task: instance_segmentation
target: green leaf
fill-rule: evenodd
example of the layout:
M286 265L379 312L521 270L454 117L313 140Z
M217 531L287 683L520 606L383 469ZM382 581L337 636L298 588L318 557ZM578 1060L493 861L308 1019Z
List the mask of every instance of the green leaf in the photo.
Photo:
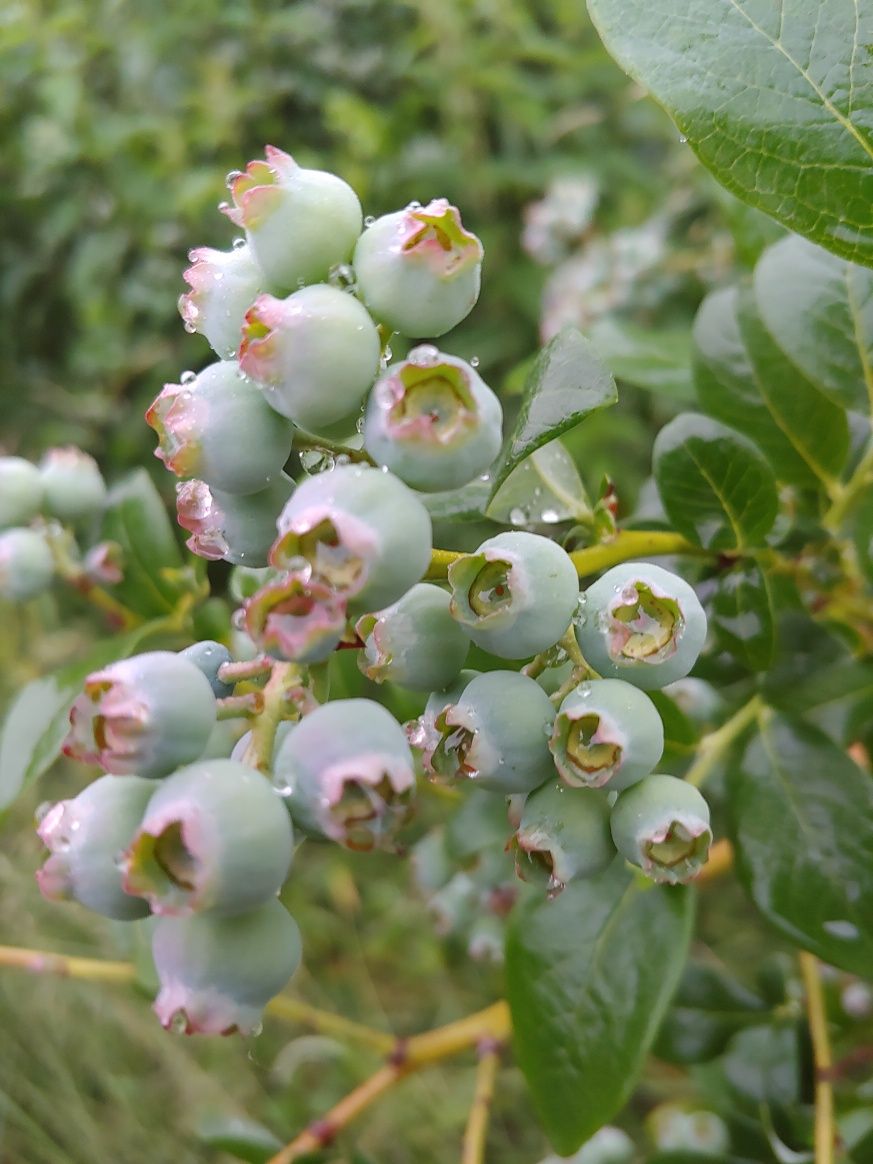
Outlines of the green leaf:
M560 441L556 439L541 447L515 467L487 507L486 516L495 521L514 524L554 523L567 520L591 520L591 506L574 461Z
M139 468L118 483L110 492L101 527L101 538L118 542L122 549L123 581L113 588L113 594L126 605L145 617L152 617L166 614L174 608L181 589L178 574L184 564L164 503L147 472Z
M755 562L746 562L719 576L715 581L715 587L706 604L710 625L720 647L728 651L752 672L766 671L772 661L775 643L775 627L770 589L765 574Z
M275 1135L262 1125L248 1118L222 1115L203 1117L198 1127L197 1134L200 1141L216 1151L226 1153L251 1164L264 1164L281 1149L282 1143Z
M147 624L126 634L95 644L85 658L69 664L52 675L33 680L24 687L9 707L0 734L0 812L4 811L29 784L45 773L58 756L69 726L69 711L86 675L92 671L134 652L151 630Z
M686 967L673 1001L656 1040L654 1052L658 1057L680 1064L691 1064L709 1061L723 1051L732 1035L752 1022L758 1021L767 1007L763 1000L720 968L691 961Z
M846 658L826 667L816 667L810 672L800 672L793 681L776 682L767 688L767 700L773 707L800 714L821 709L848 699L873 702L873 663Z
M845 415L783 360L776 363L779 381L775 384L763 379L760 362L773 347L772 340L766 351L763 339L753 358L746 339L753 326L749 318L747 301L743 300L743 331L740 317L741 297L737 287L712 292L702 303L695 320L693 332L695 381L701 406L710 415L747 436L758 445L779 480L804 488L819 487L821 475L816 469L821 456L815 443L809 451L804 438L799 449L793 430L798 424L796 413L801 414L801 435L814 429L817 418L821 419L823 433L836 432L834 470L825 456L825 476L839 469L847 448L847 429Z
M420 495L421 500L434 520L466 521L475 521L482 520L491 492L490 480L486 481L478 479L462 487L454 490L441 491Z
M848 409L869 411L873 397L873 271L845 261L797 236L788 236L764 252L755 269L753 283L756 308L764 325L789 360L830 399Z
M692 924L693 898L688 889L656 887L635 878L620 859L598 877L569 885L553 903L536 896L526 899L511 915L507 940L506 973L516 1055L547 1133L559 1153L568 1155L618 1112L632 1091L685 962Z
M764 0L588 0L589 12L608 50L666 109L703 163L726 188L790 228L850 260L873 266L873 141L870 112L873 83L873 8L854 0L795 0L791 5Z
M725 551L758 544L772 527L778 508L776 485L772 472L757 448L746 438L714 420L695 413L683 413L673 419L656 437L653 452L653 469L662 503L676 530L695 542L710 549Z
M750 744L742 764L731 774L729 807L739 876L758 908L787 938L832 964L865 977L873 977L873 779L854 764L824 733L802 722L775 715L762 721L760 735Z
M589 332L589 337L606 365L616 379L663 396L680 404L691 404L694 399L694 388L692 383L690 338L687 329L653 329L641 327L607 316L593 324Z
M515 466L537 449L577 425L591 413L615 403L617 399L615 382L590 343L575 328L564 328L541 351L528 377L516 422L492 470L492 500Z
M755 385L774 421L815 476L825 483L838 476L846 461L849 450L849 430L845 410L826 396L790 362L774 341L756 313L756 301L751 288L745 288L740 292L739 307L740 329L752 362Z

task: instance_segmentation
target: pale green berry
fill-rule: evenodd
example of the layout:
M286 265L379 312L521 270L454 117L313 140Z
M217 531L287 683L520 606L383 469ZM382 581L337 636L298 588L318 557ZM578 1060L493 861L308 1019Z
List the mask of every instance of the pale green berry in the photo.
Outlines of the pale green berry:
M646 1129L658 1152L688 1154L703 1164L708 1159L722 1160L730 1145L730 1136L724 1121L714 1112L676 1103L664 1103L653 1109L646 1118Z
M254 909L231 917L209 913L183 917L163 917L157 920L152 937L152 953L161 988L153 1007L164 1027L186 1034L253 1034L259 1029L265 1004L281 991L300 964L301 944L298 926L279 901L272 900Z
M550 899L554 897L569 883L579 878L590 877L604 870L616 856L616 848L610 833L610 811L607 796L601 792L568 788L561 782L550 780L527 797L514 839L516 871L521 880L545 884Z
M241 912L275 897L288 874L294 846L290 818L271 783L257 771L231 759L208 759L181 769L159 785L122 860L125 891L146 898L156 914L182 915L210 910L228 914Z
M55 573L54 558L43 534L37 530L26 528L14 528L0 532L0 597L16 602L23 602L36 597L48 590L53 581Z
M188 256L192 264L182 275L190 289L179 298L178 306L187 331L200 333L206 338L218 356L223 359L234 358L240 343L244 315L258 294L264 289L265 279L252 254L251 249L242 239L240 244L225 252L206 247L191 249Z
M470 641L449 613L449 596L445 591L430 583L417 583L392 605L373 614L364 615L357 620L356 631L363 644L359 659L360 670L369 678L377 682L391 681L414 690L444 689L458 677L468 652Z
M418 718L407 723L405 728L409 744L420 754L423 767L429 775L435 775L432 763L433 752L441 740L441 733L436 726L436 719L444 710L457 701L466 687L480 672L472 669L463 669L450 686L438 691L433 691L429 696L423 712Z
M648 777L621 793L612 810L611 829L616 846L625 859L638 866L653 880L670 884L685 883L694 878L706 862L712 837L708 804L700 792L691 784L669 775L655 774Z
M621 680L607 679L581 683L566 696L560 706L549 745L559 774L567 785L577 788L606 788L611 792L622 791L651 773L662 756L664 742L664 733L661 719L652 701L639 689Z
M570 1157L547 1156L540 1164L632 1164L636 1157L636 1150L633 1142L627 1134L617 1127L603 1126Z
M242 373L235 360L213 363L191 378L182 377L181 383L166 385L146 412L146 421L158 434L159 444L155 454L175 476L199 478L216 491L244 496L262 491L279 476L291 450L293 430L291 425L268 406L257 386Z
M393 475L374 468L348 464L308 479L299 485L278 518L278 537L271 552L271 564L282 569L309 569L312 579L324 583L347 601L350 614L361 614L384 608L400 598L423 577L430 563L432 540L431 518L419 498Z
M350 849L365 851L391 843L395 830L408 818L415 782L412 756L402 728L384 707L367 699L346 699L326 703L305 716L285 737L274 756L274 784L284 797L295 822L311 835L331 839Z
M232 654L225 645L212 640L204 640L195 643L179 652L180 656L195 664L208 680L216 698L224 698L233 694L234 684L223 682L219 677L219 670L223 665L232 661Z
M408 359L388 367L369 395L364 427L364 447L377 463L384 465L412 487L424 491L441 491L463 486L487 470L500 450L502 439L502 408L498 398L466 361L440 353L429 345L421 345L410 353Z
M643 689L660 688L687 675L697 660L706 638L706 615L692 587L680 577L656 565L645 563L623 563L609 570L585 591L576 633L581 651L593 668L604 677L624 679Z
M2 456L0 460L0 529L26 525L39 513L43 499L43 486L41 474L37 467L23 458L14 456Z
M247 241L269 284L287 291L303 284L325 281L332 267L349 259L363 225L361 206L357 196L349 185L332 173L301 167L284 151L268 145L265 149L265 161L251 161L245 171L230 175L228 180L233 206L222 207L230 220L245 230Z
M473 780L482 788L506 795L531 791L555 772L547 744L554 718L554 710L548 697L534 681L516 672L496 671L482 674L468 684L460 698L437 717L436 726L442 735L432 757L433 767L441 776Z
M133 776L121 777L105 776L89 784L77 797L48 806L40 812L37 833L51 854L36 875L42 895L51 900L73 899L101 915L119 920L134 920L148 915L149 907L143 900L124 891L118 861L119 854L128 846L141 821L156 786L153 782Z
M479 238L464 228L458 210L443 197L423 206L413 202L403 210L379 218L366 229L357 241L353 261L359 294L374 316L393 331L412 337L437 337L452 329L468 315L477 301L480 289L483 248Z
M138 775L149 778L163 777L180 765L197 759L203 752L216 719L215 697L209 681L193 662L169 651L143 653L107 666L87 676L82 694L75 699L70 712L70 730L63 747L65 754L82 762L100 764L106 771L118 775Z
M363 306L353 296L330 285L318 284L300 289L283 300L266 294L258 297L246 315L239 352L240 368L258 384L267 403L277 412L309 431L320 432L356 415L379 370L381 344L377 327Z
M448 576L452 591L452 615L462 625L473 642L485 650L502 658L522 659L543 651L557 642L568 628L578 604L578 582L575 567L567 552L549 538L525 532L507 532L488 539L472 554L464 554L450 564Z
M325 660L337 647L346 631L347 619L346 601L333 588L304 569L277 573L266 581L244 604L245 627L260 650L273 657L299 663L316 663Z
M48 514L63 522L74 522L97 515L104 506L107 490L104 479L95 460L88 454L77 448L70 446L51 449L44 454L39 466L43 490L43 505Z
M176 488L177 523L191 534L185 543L193 553L208 560L224 560L239 565L266 567L270 549L276 535L276 519L294 489L294 482L280 471L265 489L244 496L218 491L199 479L180 482Z

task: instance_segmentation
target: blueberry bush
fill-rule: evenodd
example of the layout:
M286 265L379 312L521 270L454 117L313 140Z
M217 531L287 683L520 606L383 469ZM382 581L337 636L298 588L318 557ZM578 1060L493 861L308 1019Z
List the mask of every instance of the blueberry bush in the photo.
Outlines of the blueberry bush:
M468 1102L432 1158L482 1164L519 1146L551 1164L795 1161L862 1164L873 1154L873 1105L868 1072L873 1024L873 144L873 20L852 4L588 0L606 48L662 105L713 178L768 219L733 208L748 250L729 262L690 246L680 266L711 287L684 334L665 306L688 289L652 290L678 253L664 243L682 207L661 208L643 227L595 230L598 183L589 175L554 184L528 211L522 243L551 273L543 294L542 348L497 380L498 358L457 352L452 337L492 294L487 231L439 186L376 216L346 176L302 162L274 144L226 177L224 244L192 248L177 306L198 367L165 384L145 411L190 553L181 550L160 492L142 467L105 479L93 457L73 446L0 457L0 595L24 622L49 599L77 620L87 605L112 633L14 692L0 737L0 810L7 812L64 756L77 792L41 803L30 851L42 897L106 918L124 959L0 946L0 966L139 987L170 1033L232 1036L243 1047L281 1021L309 1029L284 1082L305 1092L306 1057L355 1047L372 1068L296 1126L278 1101L246 1116L225 1103L199 1134L205 1156L272 1162L376 1159L356 1139L378 1102L448 1061L476 1062ZM398 1033L305 998L299 983L326 977L350 936L308 908L326 878L340 924L349 901L381 890L412 896L418 928L386 925L386 957L415 964L414 990L433 997L430 1029ZM624 483L622 457L588 436L618 402L616 382L667 401L651 449L651 477ZM479 1007L459 1016L439 1003L474 962ZM415 948L432 925L446 956L430 965ZM385 1134L378 1159L409 1159L413 1150ZM587 454L609 474L592 486ZM404 1129L403 1102L384 1104Z

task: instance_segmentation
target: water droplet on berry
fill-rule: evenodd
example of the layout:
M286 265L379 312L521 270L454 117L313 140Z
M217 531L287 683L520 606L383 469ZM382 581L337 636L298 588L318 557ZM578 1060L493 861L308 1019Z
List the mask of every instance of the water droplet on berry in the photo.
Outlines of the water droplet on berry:
M187 333L192 334L196 333L196 328L193 322L187 319L184 324L184 329Z
M470 364L474 369L478 367L480 363L480 359L477 355L470 358Z
M227 201L223 201L218 204L218 210L222 213L230 209L230 205Z
M376 219L374 215L369 215L364 218L364 227L368 229L375 223Z
M417 200L413 200L408 203L405 209L408 211L413 211L421 209L422 203Z
M410 363L419 367L428 367L432 366L438 362L440 354L438 348L431 344L421 344L412 349L409 353L407 358Z
M184 385L189 384L195 381L198 375L194 371L186 370L180 375L180 384Z
M171 1032L177 1034L186 1034L188 1027L188 1018L184 1009L179 1009L172 1014L168 1026Z
M287 797L291 795L292 791L292 786L284 774L278 772L273 775L272 782L273 787L280 797Z
M239 250L246 246L246 239L243 237L236 237L232 243L232 248L235 250Z
M228 172L225 178L225 184L229 190L231 189L235 181L239 178L244 176L243 172L237 169Z
M42 822L54 806L54 803L50 801L44 801L36 808L34 816L37 825Z

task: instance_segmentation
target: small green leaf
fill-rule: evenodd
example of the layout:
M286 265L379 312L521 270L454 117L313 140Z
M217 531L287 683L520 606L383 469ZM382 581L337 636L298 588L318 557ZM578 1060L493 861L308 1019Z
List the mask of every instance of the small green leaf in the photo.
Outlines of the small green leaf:
M475 521L482 520L484 512L488 504L491 488L490 480L486 481L478 479L458 489L424 494L420 494L421 500L434 520L467 521Z
M775 341L791 362L830 399L845 408L869 412L873 398L873 271L845 261L797 236L788 236L764 252L754 271L754 294L757 313Z
M617 399L615 382L590 343L575 328L564 328L544 347L528 377L516 422L492 470L492 500L515 466L537 449L577 425L591 413L615 403Z
M710 624L719 646L728 651L752 672L766 671L772 661L775 643L775 628L772 605L772 598L766 575L756 563L746 561L715 579L715 587L706 604Z
M222 1115L203 1117L198 1127L197 1134L200 1141L215 1151L226 1153L251 1164L264 1164L281 1149L282 1143L275 1135L262 1125L248 1118Z
M681 404L693 404L694 394L691 372L691 354L690 339L687 329L653 329L641 327L608 316L593 324L588 335L606 365L616 379L654 393Z
M164 503L147 472L140 468L118 483L110 492L101 528L101 538L117 542L122 548L123 581L113 588L113 594L127 606L145 617L164 615L173 610L180 592L179 580L173 573L181 570L184 564Z
M69 726L69 711L86 675L93 670L133 653L151 630L147 624L128 633L94 645L86 657L61 669L54 674L34 680L24 687L9 707L0 734L0 812L4 811L27 786L46 772L57 757Z
M775 715L764 720L741 765L731 773L729 807L739 876L758 908L787 938L832 964L865 977L873 977L873 779L854 764L824 733L806 724Z
M583 484L572 458L560 441L555 440L539 448L514 468L487 507L486 516L498 522L516 524L554 523L567 520L585 521L591 519L591 507ZM519 512L522 516L518 522L512 520Z
M693 898L687 889L656 887L636 879L618 859L603 875L568 886L553 903L532 895L511 914L507 940L506 971L516 1054L548 1136L560 1154L569 1154L618 1112L632 1091L685 962L692 924Z
M588 0L589 12L609 51L666 109L703 163L727 189L790 228L852 261L873 265L873 159L869 95L873 86L873 9L855 0L796 0L790 5L764 0Z
M723 1051L732 1035L751 1022L760 1021L761 1012L767 1009L766 1002L718 967L691 961L686 967L672 1004L658 1034L654 1049L657 1056L678 1064L691 1064L709 1061Z
M873 663L846 658L825 667L817 667L810 672L799 672L793 681L780 681L767 686L767 699L771 706L798 714L814 711L847 700L867 701L873 705Z
M683 413L673 419L656 437L653 452L653 467L662 503L676 530L695 542L710 549L725 551L758 544L772 527L778 508L778 498L773 474L760 452L749 440L718 422L698 414Z

